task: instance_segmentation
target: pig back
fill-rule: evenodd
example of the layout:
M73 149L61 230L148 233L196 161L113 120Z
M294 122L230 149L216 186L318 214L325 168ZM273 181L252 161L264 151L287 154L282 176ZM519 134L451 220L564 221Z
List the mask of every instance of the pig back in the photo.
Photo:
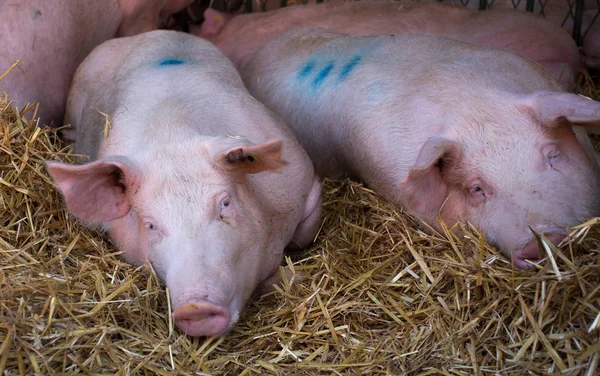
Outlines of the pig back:
M314 179L311 162L290 129L283 124L280 118L250 95L233 65L216 47L209 42L185 33L160 30L133 37L121 38L106 42L94 50L77 71L70 94L66 122L72 123L77 132L75 147L77 152L96 158L112 155L134 156L143 150L187 143L191 140L208 136L244 138L255 144L276 140L282 140L282 159L289 163L277 173L267 173L249 177L257 189L272 195L273 200L287 206L301 201L297 198L309 191ZM294 187L289 186L289 181L295 181Z
M43 1L38 0L0 1L0 33L3 37L3 44L0 50L0 74L10 67L17 59L21 60L19 66L2 79L0 86L9 93L19 106L36 101L41 102L38 113L42 124L58 120L62 117L70 81L77 66L96 45L115 36L121 20L117 0L102 1L90 0L69 1L65 0Z
M114 39L101 44L86 58L76 71L69 94L65 122L76 129L75 151L96 159L109 121L112 139L122 138L121 134L139 133L141 125L147 121L153 107L169 98L179 98L178 102L187 109L194 110L205 108L203 104L215 97L230 95L235 98L235 93L245 89L235 70L216 48L208 42L186 34L172 31L157 31L146 33L143 38L131 37ZM211 108L216 110L226 102L222 99L217 99Z
M383 175L380 171L393 168L405 176L415 159L420 147L431 134L443 132L447 125L445 119L470 103L475 107L474 95L491 98L502 92L523 93L542 88L558 88L556 82L541 67L514 53L470 45L439 36L411 34L373 37L351 37L310 28L303 28L290 31L273 40L257 51L242 72L243 79L252 94L281 116L296 132L312 159L319 174L336 178L346 173L368 181ZM402 144L390 143L389 138L402 140ZM402 153L397 153L396 147L407 149ZM385 155L394 155L393 160Z

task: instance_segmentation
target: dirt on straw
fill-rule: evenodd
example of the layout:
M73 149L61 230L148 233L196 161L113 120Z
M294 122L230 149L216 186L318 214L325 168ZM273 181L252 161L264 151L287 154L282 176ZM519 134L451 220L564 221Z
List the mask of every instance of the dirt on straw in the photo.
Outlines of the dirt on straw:
M62 201L42 166L45 160L73 161L69 151L52 130L36 128L31 120L35 107L16 110L6 96L0 97L0 272L0 375L173 375L272 375L444 374L448 375L533 374L598 375L600 351L600 218L592 219L572 229L570 239L535 271L517 271L472 228L430 236L419 230L415 220L378 198L372 191L354 182L325 182L323 224L315 244L303 253L294 254L284 262L294 271L270 296L254 297L232 332L224 338L189 338L172 326L165 288L147 266L136 269L120 260L118 253L100 233L86 230L64 210ZM599 99L588 81L582 92Z

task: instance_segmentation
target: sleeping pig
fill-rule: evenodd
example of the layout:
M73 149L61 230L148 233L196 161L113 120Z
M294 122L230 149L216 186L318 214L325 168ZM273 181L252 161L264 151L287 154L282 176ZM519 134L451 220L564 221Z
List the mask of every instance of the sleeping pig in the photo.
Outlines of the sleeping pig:
M472 44L514 51L539 63L558 79L565 88L572 88L581 65L581 60L574 41L565 30L535 15L509 10L494 10L479 12L448 4L424 3L339 3L335 4L297 5L272 11L232 16L223 14L211 9L205 10L205 20L200 26L192 27L191 32L212 42L241 69L256 50L273 37L286 30L296 27L309 26L352 35L385 35L401 33L428 33L445 36Z
M0 33L3 43L0 53L0 76L18 60L20 64L0 81L0 91L6 91L18 106L40 101L37 114L40 118L40 125L47 124L61 125L66 105L66 100L70 82L77 67L94 47L109 39L122 36L129 36L156 29L165 24L170 16L188 6L193 0L47 0L1 0L0 5Z
M242 71L242 78L253 95L281 116L293 128L312 159L319 175L334 178L348 176L360 179L385 198L439 230L438 216L450 225L458 221L468 221L483 231L487 239L513 260L516 267L525 268L542 257L532 230L545 234L550 241L557 244L565 237L567 226L576 224L581 218L600 215L600 171L586 128L600 127L600 103L581 96L564 92L553 78L536 64L512 52L474 46L438 36L413 34L371 37L353 37L311 28L301 28L284 33L258 50Z
M277 116L249 95L232 64L210 43L188 34L171 31L152 31L138 36L114 39L97 47L78 68L70 91L65 122L76 127L75 152L93 157L93 162L77 165L48 161L47 168L63 195L69 210L92 226L102 225L127 262L140 266L147 258L170 290L175 324L191 336L223 335L229 331L252 292L261 285L267 288L276 281L285 246L300 247L309 243L315 235L320 217L321 189L309 158L292 133Z
M504 9L525 11L528 5L532 6L532 13L543 17L553 24L563 27L571 36L574 26L574 20L576 12L576 0L547 0L533 1L531 5L526 1L502 0L487 0L488 9ZM600 3L595 0L585 0L583 3L583 11L581 23L582 48L586 55L584 59L588 67L600 67ZM466 5L472 9L478 9L480 5L479 1L471 0ZM459 4L463 0L454 0L454 3Z

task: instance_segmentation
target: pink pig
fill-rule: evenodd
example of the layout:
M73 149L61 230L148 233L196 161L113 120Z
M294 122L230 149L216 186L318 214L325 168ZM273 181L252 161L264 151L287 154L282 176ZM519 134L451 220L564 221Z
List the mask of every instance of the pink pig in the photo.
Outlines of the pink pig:
M9 0L0 2L0 33L3 43L0 53L0 76L18 60L21 60L18 66L0 81L0 89L6 91L19 106L34 102L40 101L38 113L41 124L49 124L60 125L64 114L69 85L77 67L94 47L114 37L134 35L143 32L153 30L166 23L169 16L188 6L193 0Z
M210 9L205 10L205 20L201 25L192 28L191 32L212 42L241 69L256 50L273 37L286 30L296 27L307 26L324 28L328 30L353 35L383 35L399 33L429 33L445 36L476 45L493 47L514 51L539 63L547 69L567 88L572 87L581 65L581 60L574 41L566 31L537 16L509 10L498 10L479 12L448 4L421 3L342 3L338 4L297 5L272 11L229 16Z
M420 34L371 37L353 37L310 28L301 28L284 33L258 50L242 71L242 78L253 95L278 114L293 128L312 159L319 175L334 178L349 176L359 178L384 197L439 230L438 215L450 226L457 221L468 221L483 231L489 241L503 251L521 269L544 257L531 230L545 234L550 241L558 243L565 237L567 226L577 224L581 218L600 215L600 170L585 127L598 129L600 125L600 103L581 96L564 92L553 78L536 64L514 53L490 48L480 48L442 37Z
M584 59L588 67L600 67L600 4L595 0L586 0L584 3L581 32L583 41L583 50L586 55ZM549 0L541 1L537 0L533 2L532 14L539 15L545 17L548 21L556 25L564 27L571 36L574 24L573 20L576 12L576 0ZM501 0L494 0L493 2L488 1L489 9L507 9L511 10L516 9L522 11L526 11L527 1ZM467 4L471 9L479 9L479 1L472 0ZM460 0L456 0L454 3L460 4Z
M224 335L230 330L250 295L259 286L266 288L276 282L285 246L302 247L312 241L320 223L321 188L309 158L291 131L278 117L249 95L233 65L210 43L188 34L162 30L109 41L96 48L78 68L70 91L65 122L76 126L75 152L92 156L95 161L80 166L47 161L48 170L62 192L69 210L78 218L105 227L126 261L139 266L147 258L170 290L175 323L184 332L193 336ZM101 112L109 116L108 136L104 137L106 118Z

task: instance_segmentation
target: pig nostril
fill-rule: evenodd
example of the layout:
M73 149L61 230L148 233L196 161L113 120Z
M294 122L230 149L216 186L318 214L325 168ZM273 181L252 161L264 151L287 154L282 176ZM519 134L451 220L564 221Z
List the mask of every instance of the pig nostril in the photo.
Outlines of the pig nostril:
M546 253L545 249L540 249L538 245L538 240L535 238L533 238L521 249L514 252L513 259L515 266L521 269L527 269L533 267L532 263L538 263L543 258ZM544 236L551 242L555 245L558 245L566 236L561 234L553 233L544 233Z
M193 336L204 336L223 335L230 326L231 316L228 310L220 306L205 300L200 300L187 303L176 310L173 314L174 320L177 326L188 335Z

